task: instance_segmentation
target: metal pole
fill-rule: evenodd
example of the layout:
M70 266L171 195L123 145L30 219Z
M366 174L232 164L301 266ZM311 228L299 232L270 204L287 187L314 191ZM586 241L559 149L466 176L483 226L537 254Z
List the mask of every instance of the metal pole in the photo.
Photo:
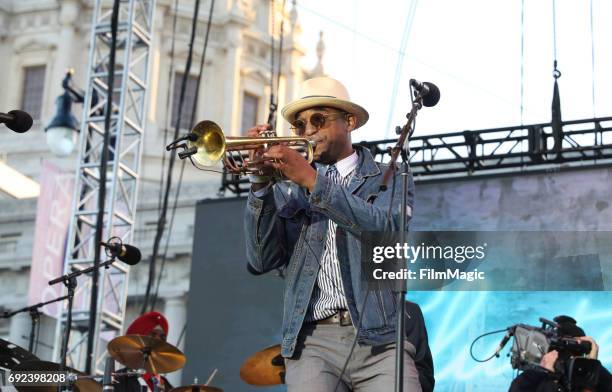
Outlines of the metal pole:
M398 280L398 287L396 285L398 305L396 325L396 353L395 392L403 392L404 364L404 357L403 352L405 337L405 321L404 317L405 309L405 296L407 292L407 279ZM402 202L400 208L400 244L405 244L407 240L406 225L406 218L407 210L406 205L407 201L408 181L408 163L404 161L401 166L402 188Z
M40 315L40 313L37 308L35 308L30 310L31 324L29 339L29 344L28 349L30 353L34 353L34 346L35 334L36 326L39 321Z
M77 282L76 277L72 277L64 281L64 282L68 290L68 303L66 319L66 324L64 332L64 337L62 342L60 366L60 372L66 369L67 358L68 352L68 344L69 342L71 329L73 308L73 302L76 286L77 288Z

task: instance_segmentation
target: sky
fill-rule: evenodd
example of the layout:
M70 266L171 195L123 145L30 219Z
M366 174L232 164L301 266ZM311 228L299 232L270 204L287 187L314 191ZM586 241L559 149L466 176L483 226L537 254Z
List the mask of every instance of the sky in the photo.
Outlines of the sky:
M395 125L403 125L410 108L409 83L410 78L436 83L441 92L441 100L437 106L420 110L415 135L421 135L549 122L551 115L554 49L553 4L556 16L556 56L562 76L559 80L563 120L612 116L612 78L609 71L612 67L612 24L607 21L612 13L612 1L606 0L430 0L377 1L363 0L305 0L297 2L299 19L303 29L302 42L309 54L304 60L304 68L311 69L316 63L316 47L319 31L323 31L326 48L323 64L328 75L341 81L346 85L353 100L366 108L370 114L370 121L355 134L355 141L392 137ZM593 18L591 35L591 6ZM595 99L593 103L593 80Z

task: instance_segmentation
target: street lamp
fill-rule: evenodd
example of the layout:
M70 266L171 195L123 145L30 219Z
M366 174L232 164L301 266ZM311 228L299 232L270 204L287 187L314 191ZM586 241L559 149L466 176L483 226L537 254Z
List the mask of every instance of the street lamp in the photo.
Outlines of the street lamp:
M79 124L71 111L72 103L84 103L84 92L72 86L71 85L71 78L74 73L74 69L69 69L66 74L62 82L64 93L56 98L56 104L57 110L55 115L45 129L47 143L55 156L62 157L66 157L73 151L76 143L76 135L79 130ZM92 96L91 108L98 103L98 97L94 89Z
M59 157L66 157L73 151L78 130L77 121L71 111L73 99L66 89L63 94L57 97L56 102L57 110L55 115L49 124L45 128L46 137L47 143L53 154Z

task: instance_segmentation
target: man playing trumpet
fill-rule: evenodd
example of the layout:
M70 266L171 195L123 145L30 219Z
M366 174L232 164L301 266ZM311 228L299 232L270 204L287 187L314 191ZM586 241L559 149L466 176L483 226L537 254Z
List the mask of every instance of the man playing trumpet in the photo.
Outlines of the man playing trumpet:
M264 153L266 175L250 175L252 185L245 214L245 228L249 271L259 274L285 267L285 285L282 351L286 366L286 380L289 392L333 392L356 335L358 344L353 350L337 391L388 391L393 389L395 369L395 331L397 307L393 292L389 289L373 291L367 295L366 282L362 279L360 234L365 231L399 231L401 197L399 172L389 188L379 193L379 188L386 166L375 162L369 150L351 144L351 133L366 123L369 116L365 109L351 101L345 87L334 79L320 77L304 81L299 98L282 108L282 116L290 123L295 134L315 141L314 166L310 165L301 154L285 145L275 145ZM406 340L404 380L404 391L422 391L414 361L415 347ZM271 184L270 176L275 169L290 181ZM265 124L249 129L248 136L255 137L269 128ZM410 177L407 211L411 216L414 186Z

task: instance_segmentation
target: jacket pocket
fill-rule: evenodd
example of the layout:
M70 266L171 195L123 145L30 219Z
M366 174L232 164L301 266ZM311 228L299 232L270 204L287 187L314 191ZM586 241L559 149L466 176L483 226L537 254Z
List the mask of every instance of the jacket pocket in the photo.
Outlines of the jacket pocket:
M285 236L292 249L295 244L301 231L306 213L306 209L304 206L297 204L293 198L289 203L285 204L278 212L278 218L280 218L282 223Z
M289 246L291 252L291 256L287 270L286 281L286 289L288 290L293 286L298 265L303 262L302 256L307 226L308 217L306 213L306 209L302 206L298 206L294 203L290 202L283 207L277 214L282 223L283 234Z
M383 300L383 308L387 317L389 321L395 324L395 320L397 313L398 308L397 303L397 297L396 293L392 290L390 285L384 285L382 289L381 296Z
M374 290L377 301L378 309L381 315L383 322L385 326L389 325L389 319L387 315L387 312L385 308L382 290L384 290L380 287Z

